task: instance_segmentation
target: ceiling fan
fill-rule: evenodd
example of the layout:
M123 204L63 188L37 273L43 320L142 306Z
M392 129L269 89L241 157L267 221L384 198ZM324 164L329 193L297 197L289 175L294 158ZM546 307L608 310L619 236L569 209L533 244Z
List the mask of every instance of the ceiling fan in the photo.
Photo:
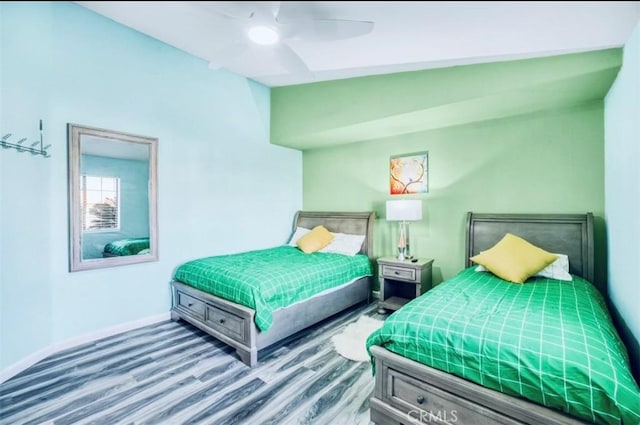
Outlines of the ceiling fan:
M307 75L312 74L305 62L287 43L291 40L318 41L329 41L346 39L363 35L373 31L374 23L369 21L330 19L314 17L313 9L308 6L312 3L300 2L197 2L212 12L230 23L234 39L224 47L213 52L209 67L215 69L223 67L238 57L255 53L257 49L270 49L277 62L289 73Z

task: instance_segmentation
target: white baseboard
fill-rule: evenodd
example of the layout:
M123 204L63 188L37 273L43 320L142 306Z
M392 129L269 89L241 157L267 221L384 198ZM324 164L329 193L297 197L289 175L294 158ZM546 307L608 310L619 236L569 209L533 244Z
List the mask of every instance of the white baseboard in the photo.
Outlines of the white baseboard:
M58 352L84 344L131 330L165 321L170 320L170 311L153 316L113 326L68 339L48 346L32 354L8 367L0 373L0 384L4 382L38 362Z

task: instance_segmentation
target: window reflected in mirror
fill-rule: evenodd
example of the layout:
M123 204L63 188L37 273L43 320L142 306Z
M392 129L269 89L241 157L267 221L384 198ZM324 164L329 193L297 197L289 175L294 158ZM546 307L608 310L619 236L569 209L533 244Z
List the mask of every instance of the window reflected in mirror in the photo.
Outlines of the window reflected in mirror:
M84 174L81 176L82 220L82 228L84 232L104 230L119 231L119 193L120 177L94 176ZM82 160L84 164L87 160L83 154Z
M117 132L69 124L69 153L71 244L71 271L105 267L157 260L156 172L157 152L157 139Z

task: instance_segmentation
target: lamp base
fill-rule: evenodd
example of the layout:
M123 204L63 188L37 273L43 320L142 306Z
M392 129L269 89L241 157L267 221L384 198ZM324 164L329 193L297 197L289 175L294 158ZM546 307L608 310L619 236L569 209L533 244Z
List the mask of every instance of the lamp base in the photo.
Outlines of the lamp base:
M405 254L405 248L403 247L398 247L398 254L397 258L399 261L403 261L406 259Z
M398 241L397 245L398 253L397 259L400 261L409 260L415 257L411 254L410 245L410 240L409 223L406 221L400 221L399 224Z

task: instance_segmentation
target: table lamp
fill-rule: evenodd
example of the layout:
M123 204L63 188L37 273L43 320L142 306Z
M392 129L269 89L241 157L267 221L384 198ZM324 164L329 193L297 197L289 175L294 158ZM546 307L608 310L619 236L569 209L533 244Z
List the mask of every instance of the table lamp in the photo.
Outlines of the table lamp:
M412 258L412 253L410 247L409 221L418 221L422 219L422 200L386 200L386 221L399 221L399 230L397 243L398 255L398 260L403 260Z

